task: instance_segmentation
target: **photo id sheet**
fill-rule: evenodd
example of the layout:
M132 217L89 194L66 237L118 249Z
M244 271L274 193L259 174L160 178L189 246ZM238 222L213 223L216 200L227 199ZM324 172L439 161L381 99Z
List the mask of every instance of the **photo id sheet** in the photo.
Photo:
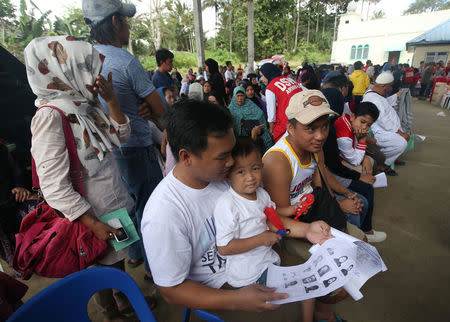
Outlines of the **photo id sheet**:
M284 299L271 302L275 304L280 304L305 300L326 295L343 286L356 301L363 297L359 290L366 281L378 272L387 270L387 269L377 251L374 247L368 244L332 228L332 233L335 238L331 238L321 245L314 245L310 250L311 256L306 263L295 266L282 267L274 265L269 265L267 276L267 287L276 287L276 292L283 293L287 293L289 297Z

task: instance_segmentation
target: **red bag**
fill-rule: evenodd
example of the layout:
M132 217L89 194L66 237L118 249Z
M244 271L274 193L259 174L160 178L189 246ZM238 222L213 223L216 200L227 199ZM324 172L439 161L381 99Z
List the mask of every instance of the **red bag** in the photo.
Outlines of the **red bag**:
M71 222L43 201L32 211L23 218L19 232L16 236L16 247L13 262L13 267L22 274L22 279L29 279L34 272L42 276L60 278L86 268L105 255L108 249L108 243L95 237L92 231L78 221ZM58 111L62 117L63 127L70 163L70 177L75 190L83 196L82 176L73 133L68 119L61 110L53 106L48 106ZM38 189L39 183L33 159L32 161L33 186Z

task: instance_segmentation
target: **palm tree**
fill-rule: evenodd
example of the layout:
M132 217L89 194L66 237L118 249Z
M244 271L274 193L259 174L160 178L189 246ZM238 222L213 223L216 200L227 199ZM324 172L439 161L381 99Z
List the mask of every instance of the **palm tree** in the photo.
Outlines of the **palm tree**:
M201 0L193 0L194 20L195 33L196 41L196 47L198 67L202 67L205 60L204 45L203 36L202 15Z
M248 0L248 61L249 71L253 73L254 57L254 1L252 0Z

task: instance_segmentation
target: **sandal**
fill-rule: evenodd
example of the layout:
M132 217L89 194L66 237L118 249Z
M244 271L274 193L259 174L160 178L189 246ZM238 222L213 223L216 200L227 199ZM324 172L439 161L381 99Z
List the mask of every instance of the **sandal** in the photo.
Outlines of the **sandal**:
M144 262L143 259L134 260L130 259L128 259L127 264L130 268L135 268L142 264Z
M347 322L347 321L342 319L337 313L333 312L334 317L335 315L336 321L337 322ZM313 320L316 322L329 322L329 320Z
M131 304L127 301L127 304L125 305L120 309L119 308L119 313L123 315L130 314L134 312L134 310ZM145 299L150 309L151 310L155 309L157 305L157 301L149 296L145 296Z

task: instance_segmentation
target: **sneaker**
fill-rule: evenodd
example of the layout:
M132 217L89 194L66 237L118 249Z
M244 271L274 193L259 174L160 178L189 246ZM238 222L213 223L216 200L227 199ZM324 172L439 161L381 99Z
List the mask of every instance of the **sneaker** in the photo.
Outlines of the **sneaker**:
M385 232L377 231L373 230L373 234L365 234L369 243L375 243L384 241L387 237L387 235Z

